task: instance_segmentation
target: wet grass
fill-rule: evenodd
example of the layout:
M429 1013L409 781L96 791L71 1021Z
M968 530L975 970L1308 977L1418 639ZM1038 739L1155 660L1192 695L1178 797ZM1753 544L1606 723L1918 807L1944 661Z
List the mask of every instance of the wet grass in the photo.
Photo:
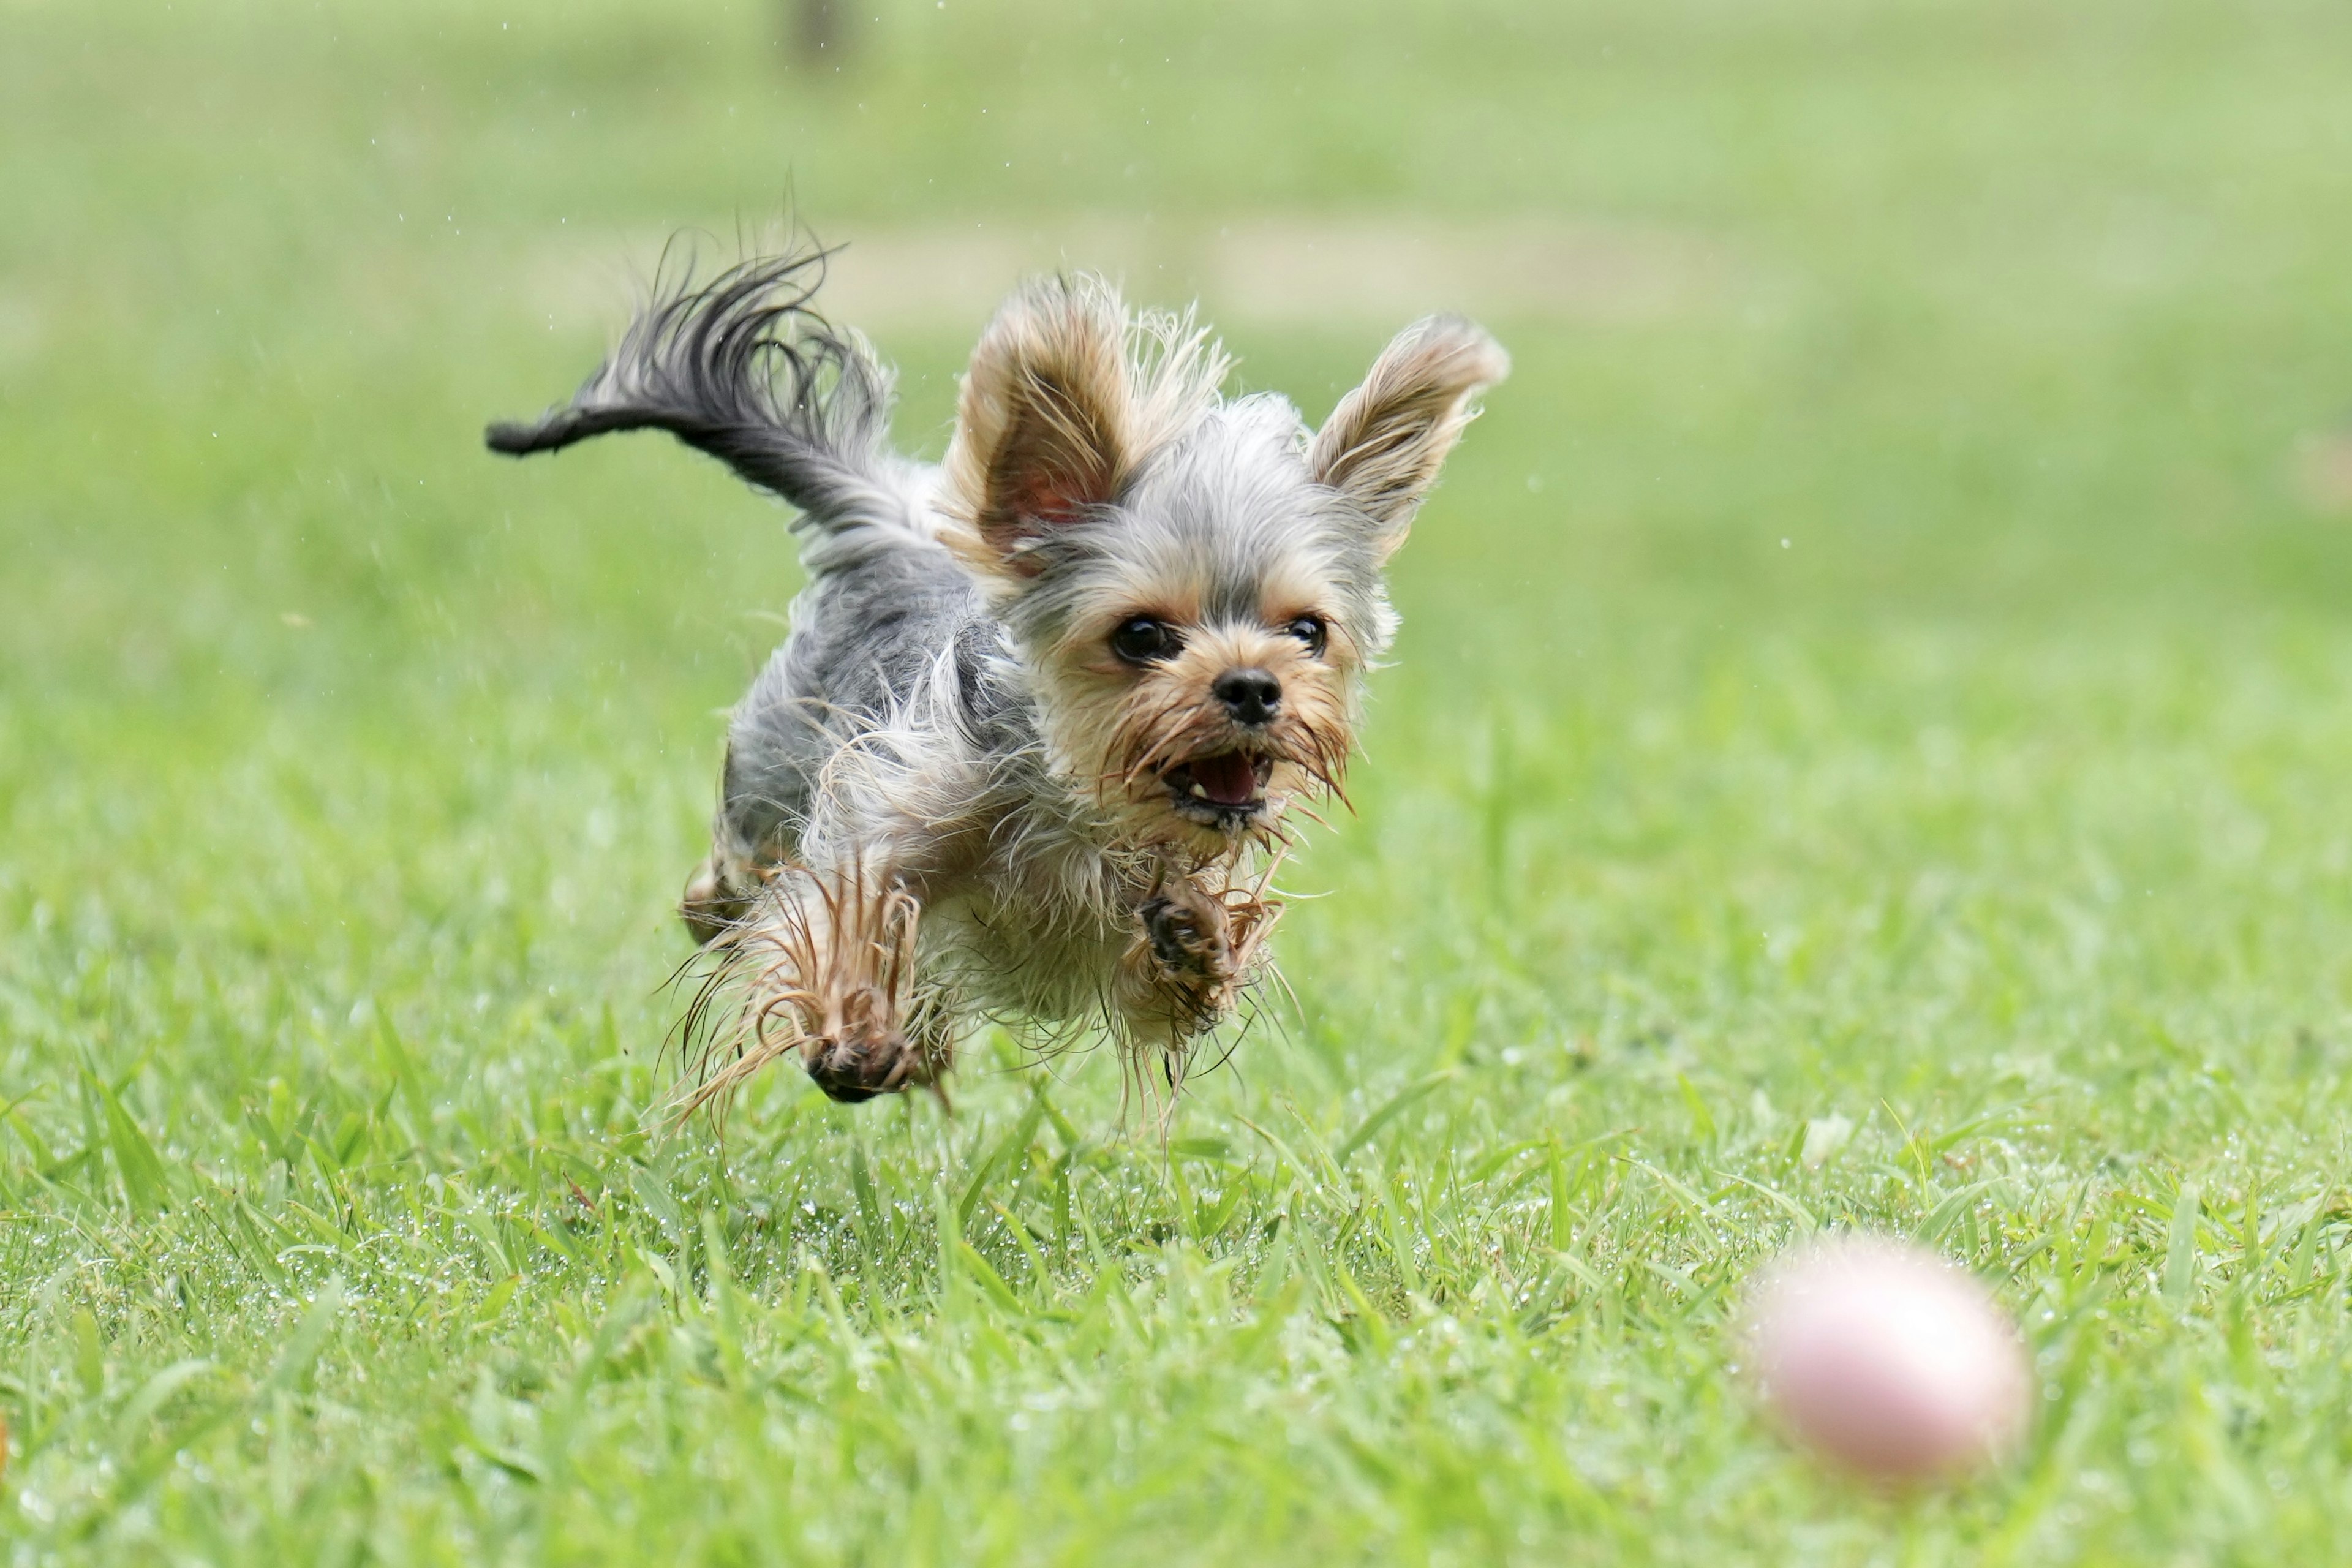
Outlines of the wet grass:
M2322 5L1632 6L1517 13L1374 6L989 11L888 6L840 76L787 68L759 8L8 5L0 75L0 1404L11 1433L0 1528L22 1562L2326 1562L2352 1534L2352 1198L2343 1190L2352 1049L2352 521L2297 489L2298 455L2352 406L2352 98L2340 90L2346 18ZM699 849L720 725L795 582L778 515L683 453L647 440L517 467L478 454L479 421L544 404L593 359L610 318L549 288L670 227L765 215L787 178L826 229L1077 213L1550 213L1695 236L1748 279L1735 305L1612 325L1496 320L1518 362L1399 563L1406 629L1345 820L1304 858L1281 952L1299 1005L1193 1087L1164 1144L1093 1058L1039 1070L980 1040L955 1096L844 1110L776 1073L711 1131L664 1135L677 886ZM1725 1326L1748 1270L1798 1233L1858 1224L1920 1236L1990 1279L2031 1337L2045 1398L2015 1466L1954 1495L1862 1496L1782 1451L1740 1400ZM1237 331L1246 378L1326 409L1378 332ZM912 438L935 445L964 334L901 343Z

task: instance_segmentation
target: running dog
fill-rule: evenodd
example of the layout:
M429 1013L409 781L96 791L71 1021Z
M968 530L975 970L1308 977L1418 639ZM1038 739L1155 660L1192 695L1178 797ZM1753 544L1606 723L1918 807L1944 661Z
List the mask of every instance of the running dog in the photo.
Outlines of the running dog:
M1278 395L1222 395L1229 360L1190 314L1131 313L1110 284L1087 274L1033 279L1001 307L973 353L944 462L911 461L887 445L894 376L860 335L831 326L813 307L827 253L805 247L657 293L574 398L533 422L491 426L490 448L511 455L552 451L612 430L664 429L796 508L809 585L793 606L790 633L733 713L711 854L690 878L681 913L715 963L698 1008L722 1062L706 1096L793 1054L825 1094L849 1101L940 1080L972 1023L994 1018L1053 1038L1101 1029L1178 1089L1195 1043L1228 1016L1266 968L1270 872L1290 841L1286 818L1340 792L1360 714L1363 682L1397 630L1381 573L1507 355L1469 321L1434 315L1400 332L1318 430Z

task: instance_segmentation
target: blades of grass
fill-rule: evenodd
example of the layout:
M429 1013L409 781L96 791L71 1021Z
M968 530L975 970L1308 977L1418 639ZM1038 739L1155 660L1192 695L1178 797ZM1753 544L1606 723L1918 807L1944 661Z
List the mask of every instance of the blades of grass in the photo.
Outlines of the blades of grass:
M883 1252L884 1232L878 1200L873 1184L864 1142L861 1138L851 1144L850 1175L856 1212L858 1237L862 1251L869 1260L878 1262Z
M1704 1288L1688 1271L1656 1259L1646 1258L1640 1260L1640 1267L1657 1279L1667 1283L1685 1302L1696 1300L1704 1294Z
M1236 1116L1236 1120L1255 1132L1273 1148L1278 1159L1290 1167L1302 1181L1312 1185L1319 1206L1326 1206L1320 1183L1307 1162L1277 1135L1245 1116Z
M1622 1163L1642 1171L1660 1182L1671 1194L1696 1215L1707 1217L1712 1215L1712 1207L1703 1196L1671 1173L1649 1163L1630 1155L1616 1156Z
M2005 1508L2001 1526L1986 1544L1979 1562L1991 1568L2012 1563L2063 1491L2068 1480L2078 1473L2082 1452L2105 1416L2105 1391L2093 1386L2068 1400L2065 1424L2045 1446L2041 1456Z
M287 1283L278 1254L293 1241L293 1235L242 1199L235 1199L226 1211L243 1242L242 1249L250 1263L278 1288L284 1289Z
M1375 1353L1385 1354L1393 1340L1392 1327L1384 1315L1362 1289L1341 1258L1336 1252L1328 1259L1331 1277L1336 1281L1351 1309L1355 1320L1364 1331Z
M1043 1292L1050 1282L1045 1260L1031 1234L1030 1227L1003 1204L992 1202L991 1207L1022 1252L1030 1268L1032 1289Z
M1196 1202L1189 1183L1185 1178L1182 1162L1171 1160L1163 1166L1163 1179L1168 1188L1178 1227L1186 1237L1197 1245L1200 1241Z
M1588 1264L1575 1257L1571 1252L1560 1250L1554 1260L1588 1289L1597 1294L1607 1294L1610 1290L1610 1284Z
M748 1366L741 1346L740 1311L731 1257L719 1215L708 1208L703 1212L701 1227L710 1313L721 1364L730 1388L740 1390L750 1386Z
M290 1199L286 1204L287 1212L300 1219L318 1238L318 1248L340 1254L349 1249L352 1238L330 1216L320 1213L300 1201Z
M1676 1073L1676 1079L1680 1093L1692 1116L1696 1136L1700 1142L1711 1145L1718 1142L1717 1124L1696 1087L1685 1074Z
M1562 1151L1555 1148L1550 1151L1546 1165L1549 1184L1547 1208L1549 1240L1552 1252L1566 1253L1573 1242L1573 1215L1570 1206L1573 1195Z
M509 1276L495 1284L472 1314L475 1328L490 1328L498 1324L505 1309L518 1292L520 1283L520 1276Z
M1479 1159L1462 1178L1466 1185L1474 1185L1487 1180L1517 1157L1545 1145L1548 1141L1540 1137L1513 1142Z
M982 1255L967 1241L959 1238L954 1245L955 1258L963 1273L980 1286L984 1294L1010 1317L1025 1318L1027 1314L1018 1296Z
M1016 1151L1027 1148L1045 1118L1046 1110L1041 1100L1033 1097L1032 1103L1015 1125L974 1168L956 1207L959 1226L968 1226L971 1215L980 1202L990 1174Z
M176 1392L195 1380L217 1369L210 1360L194 1359L178 1362L150 1377L123 1405L114 1424L114 1444L118 1450L127 1451L132 1447L146 1424Z
M455 1202L446 1211L480 1244L493 1275L503 1278L519 1272L496 1219L470 1189L453 1183L448 1189Z
M1420 1100L1458 1076L1458 1069L1448 1067L1428 1073L1397 1092L1357 1126L1332 1152L1336 1165L1344 1166L1352 1154L1379 1132L1381 1128Z
M1914 1232L1914 1239L1922 1246L1933 1248L1957 1220L1978 1197L1997 1184L1997 1178L1988 1178L1959 1188L1940 1200Z
M2011 1106L1986 1112L1972 1118L1927 1142L1925 1151L1931 1156L1943 1154L1971 1136L2004 1122L2018 1114L2018 1108Z
M552 1225L545 1224L531 1215L521 1215L520 1223L533 1239L549 1251L575 1265L581 1261L581 1250L568 1236L564 1226L560 1222Z
M1042 1110L1062 1141L1066 1153L1075 1152L1086 1141L1070 1119L1053 1103L1047 1089L1048 1079L1041 1069L1035 1078L1034 1090L1034 1101Z
M683 1247L687 1231L684 1211L659 1175L650 1166L639 1165L632 1169L631 1190L651 1215L673 1247Z
M2003 1278L2013 1281L2021 1278L2028 1267L2043 1253L2055 1251L2057 1244L2056 1237L2045 1236L2036 1241L2012 1258L2009 1259L2003 1271Z
M1196 1228L1198 1236L1204 1240L1213 1240L1223 1233L1249 1194L1250 1185L1246 1178L1238 1173L1227 1176L1223 1196L1201 1215Z
M1287 1094L1280 1102L1297 1128L1297 1147L1308 1156L1322 1162L1316 1179L1330 1195L1330 1208L1334 1214L1354 1205L1356 1199L1354 1189L1333 1153L1329 1140L1318 1130L1315 1121Z
M330 1277L304 1314L263 1385L266 1391L293 1393L310 1371L345 1304L345 1288L341 1275Z
M74 1342L75 1371L86 1395L95 1399L103 1394L106 1381L105 1343L95 1316L86 1306L76 1310L71 1320Z
M955 1318L963 1294L960 1288L963 1274L958 1250L962 1245L961 1228L957 1206L950 1200L944 1176L934 1186L932 1206L934 1210L937 1247L935 1288L940 1310L944 1317Z
M98 1077L84 1068L82 1075L86 1087L98 1104L104 1124L105 1133L128 1204L135 1216L144 1217L169 1206L170 1193L164 1167L146 1135L121 1101L117 1094Z
M1914 1159L1917 1185L1923 1194L1928 1189L1931 1180L1927 1153L1918 1136L1891 1101L1882 1097L1879 1103L1902 1136L1895 1157L1899 1159L1905 1153L1909 1153Z
M1811 1134L1811 1121L1801 1116L1794 1120L1790 1132L1779 1152L1780 1163L1784 1169L1791 1169L1801 1163L1803 1152Z
M1297 1309L1307 1284L1297 1277L1285 1279L1270 1299L1260 1300L1250 1320L1224 1349L1220 1359L1226 1364L1245 1370L1254 1367L1261 1352L1275 1340Z
M1730 1181L1753 1190L1787 1213L1797 1225L1799 1237L1810 1237L1820 1230L1820 1221L1807 1206L1787 1194L1731 1172L1724 1171L1717 1173Z
M641 1275L632 1279L603 1315L588 1342L581 1349L562 1398L551 1400L543 1406L540 1449L533 1479L556 1479L565 1474L570 1462L572 1441L585 1413L590 1394L601 1372L652 1309L661 1288L650 1278Z
M18 1121L16 1113L20 1106L39 1092L38 1087L0 1107L0 1125L16 1125ZM0 1200L11 1210L22 1207L22 1202L13 1184L6 1181L5 1173L0 1173ZM35 1152L37 1167L45 1162L41 1156L47 1152L39 1148L37 1139L29 1137L20 1130L19 1137L26 1137L26 1147Z
M1389 1184L1388 1201L1379 1205L1384 1241L1407 1292L1417 1294L1423 1290L1423 1280L1412 1241L1400 1222L1400 1215L1407 1211L1407 1198L1399 1181L1391 1180Z
M2310 1279L2313 1263L2329 1205L2326 1194L2305 1224L2285 1265L2285 1285L2290 1291L2298 1289Z
M2173 1206L2168 1246L2162 1279L2162 1292L2166 1302L2178 1311L2187 1304L2197 1277L2197 1226L2201 1206L2201 1189L2194 1180L2183 1184Z
M376 1050L379 1066L392 1088L404 1100L414 1127L420 1129L430 1124L430 1099L423 1090L412 1054L407 1050L390 1015L380 1005L374 1009Z

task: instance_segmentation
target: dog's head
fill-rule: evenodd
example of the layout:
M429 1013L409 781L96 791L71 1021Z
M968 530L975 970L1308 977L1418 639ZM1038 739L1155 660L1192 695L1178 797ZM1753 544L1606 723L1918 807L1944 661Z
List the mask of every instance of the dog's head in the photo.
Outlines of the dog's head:
M1108 284L1082 277L1038 280L1012 298L984 333L964 383L946 472L950 544L983 576L1032 672L1052 766L1098 797L1131 839L1212 858L1273 833L1293 798L1337 790L1354 740L1361 679L1395 629L1381 573L1473 412L1475 394L1505 376L1508 360L1486 333L1460 318L1430 318L1400 333L1318 433L1284 399L1264 395L1223 401L1223 354L1184 318L1129 316Z

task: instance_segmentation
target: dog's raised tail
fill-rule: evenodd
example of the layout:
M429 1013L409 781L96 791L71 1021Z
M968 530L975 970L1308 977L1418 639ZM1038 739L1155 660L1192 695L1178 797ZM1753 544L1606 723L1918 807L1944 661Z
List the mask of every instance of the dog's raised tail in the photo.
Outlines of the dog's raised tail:
M748 259L697 286L688 269L676 285L659 287L611 355L567 403L530 422L494 422L485 432L489 449L514 457L558 449L609 431L659 428L726 463L747 482L782 497L820 530L886 520L904 508L888 479L884 447L893 399L893 376L859 335L833 328L812 306L831 251L810 244L780 256Z

